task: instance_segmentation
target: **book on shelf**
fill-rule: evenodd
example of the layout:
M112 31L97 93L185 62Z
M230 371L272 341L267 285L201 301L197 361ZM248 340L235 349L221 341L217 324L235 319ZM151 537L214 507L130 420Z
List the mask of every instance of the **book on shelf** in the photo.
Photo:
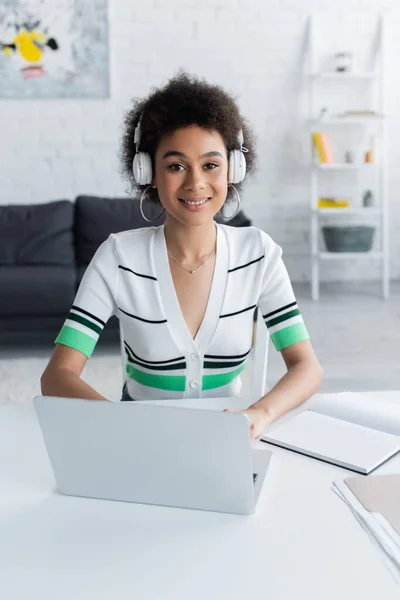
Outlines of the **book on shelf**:
M348 199L344 198L320 198L318 201L317 206L319 209L330 208L347 208L350 206L350 202Z
M334 159L331 141L330 136L324 132L313 132L312 137L319 161L324 164L334 164Z

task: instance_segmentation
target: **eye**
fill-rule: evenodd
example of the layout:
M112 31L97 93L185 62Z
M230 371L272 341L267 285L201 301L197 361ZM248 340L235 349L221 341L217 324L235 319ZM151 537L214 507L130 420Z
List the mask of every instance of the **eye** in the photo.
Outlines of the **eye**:
M206 170L212 170L218 167L219 165L215 163L208 163L204 166L206 167L210 167L211 168Z
M180 168L184 169L183 165L181 165L177 163L176 163L168 166L168 170L170 170L174 172L177 172L181 170Z

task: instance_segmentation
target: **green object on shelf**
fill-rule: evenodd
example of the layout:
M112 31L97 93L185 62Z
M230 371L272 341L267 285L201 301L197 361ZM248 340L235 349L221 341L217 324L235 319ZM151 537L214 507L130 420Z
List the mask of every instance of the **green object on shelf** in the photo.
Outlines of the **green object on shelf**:
M371 191L372 190L368 190L364 193L363 200L363 206L366 207L372 207L373 205L373 195Z
M375 229L373 226L323 226L322 231L324 239L328 252L367 252L371 250L372 246Z

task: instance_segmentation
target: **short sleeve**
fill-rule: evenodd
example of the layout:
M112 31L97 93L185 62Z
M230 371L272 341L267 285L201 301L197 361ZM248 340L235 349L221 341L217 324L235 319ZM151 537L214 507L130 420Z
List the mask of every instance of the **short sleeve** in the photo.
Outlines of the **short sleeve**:
M265 255L265 269L262 284L262 288L258 304L272 341L277 351L281 350L295 343L309 339L309 335L296 301L288 273L282 259L282 249L268 236L262 231L262 237Z
M113 233L109 238L99 247L83 276L72 307L65 322L54 343L66 345L75 349L90 357L103 330L106 323L111 316L117 314L117 307L116 303L118 280L118 266L114 250L114 244Z

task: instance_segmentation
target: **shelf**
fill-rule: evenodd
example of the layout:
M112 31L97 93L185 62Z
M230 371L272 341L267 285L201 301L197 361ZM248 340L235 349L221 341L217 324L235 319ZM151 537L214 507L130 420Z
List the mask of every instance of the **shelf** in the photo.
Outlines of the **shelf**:
M375 168L379 166L377 163L327 163L329 164L324 163L315 162L314 167L321 170L355 170L365 168Z
M312 74L312 79L323 79L346 80L369 80L376 79L380 77L379 73L375 72L341 72L331 71L333 72L326 71Z
M346 259L363 259L367 258L374 259L383 259L383 253L378 251L369 251L367 252L321 252L314 256L321 259L326 260L333 260L337 259L341 260Z
M359 215L357 214L364 215L370 214L373 215L379 215L383 212L378 208L358 207L360 208L316 208L312 209L313 213L324 215L342 215L346 214Z
M310 15L308 33L308 62L305 82L308 94L308 109L304 127L311 143L309 180L311 197L308 208L308 217L310 229L310 267L311 295L313 300L319 300L320 280L324 271L329 271L329 265L338 269L345 266L357 273L364 264L366 277L369 270L378 271L382 282L382 297L389 298L390 269L388 235L389 225L386 176L387 155L386 150L386 129L389 117L385 101L385 88L384 67L386 60L386 38L389 21L385 13L381 12L377 15L374 35L370 36L363 53L365 62L347 63L351 71L336 71L339 62L332 62L341 50L341 19L335 19L337 31L331 39L338 42L338 47L332 45L328 56L328 45L319 43L324 36L325 14L324 23L320 22L319 10ZM373 225L379 231L379 241L368 252L332 252L322 243L323 229L329 225L351 225L355 223ZM329 203L324 208L317 203L321 198L350 199L349 205L341 208ZM373 190L372 207L363 206L360 185ZM358 28L352 33L349 20L347 33L358 49L356 40L362 36ZM337 136L338 146L336 153L333 141L330 149L328 137ZM371 146L360 139L368 136L377 138ZM321 156L331 158L335 163L320 163ZM326 139L318 140L318 133L325 134ZM353 158L356 162L346 163L347 158ZM365 158L373 158L373 163L365 162ZM346 184L346 191L341 187L338 183ZM358 25L356 16L353 26ZM350 100L346 101L348 92ZM349 251L353 246L349 243Z
M313 126L316 125L355 125L375 123L382 123L386 118L382 116L370 117L356 117L337 117L317 119L311 122Z

